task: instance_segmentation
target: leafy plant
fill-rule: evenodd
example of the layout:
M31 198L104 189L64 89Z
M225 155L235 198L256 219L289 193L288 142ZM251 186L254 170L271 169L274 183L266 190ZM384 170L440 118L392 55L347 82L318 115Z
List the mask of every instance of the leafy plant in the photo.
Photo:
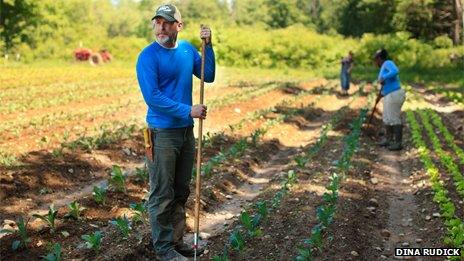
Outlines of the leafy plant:
M299 247L298 250L299 255L295 258L296 260L297 261L305 261L312 260L313 256L312 249L311 247Z
M21 215L18 219L17 223L18 229L17 231L8 229L2 229L0 230L0 234L8 233L15 234L19 234L20 238L20 240L14 240L11 247L14 251L23 246L27 248L27 244L31 242L31 240L27 232L27 225L29 221L29 219L24 220L22 216Z
M223 251L223 254L219 256L215 256L211 259L214 261L226 261L230 260L228 258L228 248L227 244L226 244Z
M118 217L117 219L110 221L110 225L111 224L117 227L123 236L124 238L128 238L131 229L131 223L130 221L124 213L123 217Z
M311 232L311 236L308 242L311 245L316 248L320 250L322 247L322 230L321 226L318 225L314 227L313 228Z
M51 253L49 253L45 256L42 256L42 259L48 261L58 261L62 260L61 253L62 255L62 249L60 244L59 243L55 243L52 247Z
M233 249L240 251L245 247L245 241L240 231L236 230L232 232L229 239L231 245Z
M261 128L259 128L253 132L251 136L252 142L252 144L256 146L256 145L259 140L266 132L267 131Z
M278 208L276 207L280 206L281 201L286 193L285 190L281 190L277 191L272 200L272 204L271 204L273 208Z
M211 259L214 261L227 261L229 260L227 256L222 255L220 256L215 256Z
M328 227L331 222L332 222L334 213L335 211L335 206L333 205L329 206L319 206L316 211L317 218L320 223L325 227Z
M48 213L44 215L37 214L33 214L33 218L34 217L38 218L46 222L51 229L51 232L54 232L55 228L55 223L57 216L58 212L59 211L55 209L53 204L51 204L49 208Z
M135 170L136 180L140 182L145 182L149 180L149 176L148 171L144 168L136 168Z
M267 218L268 214L268 209L266 205L266 202L264 201L259 201L256 203L256 207L259 215L261 215L263 219Z
M136 203L130 204L130 208L134 211L134 217L133 215L132 220L134 223L143 222L145 225L148 219L148 211L145 204L143 202L141 203Z
M241 213L240 218L241 221L244 226L248 231L249 235L252 237L260 236L262 235L262 231L258 227L261 217L260 215L255 215L252 217L250 217L249 213L246 211L245 211Z
M96 203L104 205L106 200L106 198L107 188L102 186L103 187L99 187L95 186L93 188L93 192L92 194L94 199Z
M81 237L84 241L84 245L87 249L91 249L98 253L101 248L102 241L103 235L101 231L97 231L90 235L82 235Z
M299 168L303 168L305 167L307 162L309 161L307 157L304 155L299 155L295 157L294 160Z
M80 218L80 215L83 210L85 210L85 208L80 206L78 202L77 201L71 202L73 203L68 204L69 212L64 216L67 217L72 218L76 220Z
M335 204L338 198L338 192L334 193L324 193L323 195L323 199L326 203L331 204Z
M123 173L121 168L117 165L113 165L111 173L110 184L117 192L122 192L126 193L126 188L125 181L126 177Z

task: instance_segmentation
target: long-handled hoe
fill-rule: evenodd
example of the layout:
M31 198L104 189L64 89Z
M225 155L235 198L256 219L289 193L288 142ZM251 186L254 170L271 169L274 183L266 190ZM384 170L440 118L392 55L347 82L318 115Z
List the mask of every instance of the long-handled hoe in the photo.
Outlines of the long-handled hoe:
M200 198L201 192L201 170L202 134L203 121L200 117L199 121L198 136L198 148L197 152L196 173L196 186L195 205L195 209L194 232L194 260L198 259L197 258L197 253L199 242L198 243L199 233ZM205 56L205 39L202 39L201 58L201 70L200 93L200 104L203 104L204 98L204 78Z
M367 122L366 123L365 128L364 130L370 134L375 133L374 129L376 129L371 124L373 117L377 109L377 106L380 101L382 97L381 93L383 88L383 84L382 87L380 89L376 98L376 100L371 112L371 113Z

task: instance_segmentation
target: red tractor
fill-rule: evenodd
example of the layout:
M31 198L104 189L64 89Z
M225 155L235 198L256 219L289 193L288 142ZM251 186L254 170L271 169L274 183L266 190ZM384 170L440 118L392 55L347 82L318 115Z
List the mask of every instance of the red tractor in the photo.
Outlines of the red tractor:
M88 61L93 65L98 65L98 64L110 62L112 60L112 56L107 49L103 49L98 52L94 52L90 49L86 48L77 48L74 52L74 56L77 61Z

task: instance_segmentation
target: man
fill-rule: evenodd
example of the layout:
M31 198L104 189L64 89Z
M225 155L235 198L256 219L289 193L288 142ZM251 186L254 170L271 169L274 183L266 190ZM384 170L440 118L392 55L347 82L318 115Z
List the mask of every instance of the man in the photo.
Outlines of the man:
M385 146L390 150L402 150L402 129L403 127L401 119L401 108L405 100L405 91L401 88L399 78L399 70L393 61L389 59L387 51L384 48L376 52L374 56L375 63L380 69L377 80L382 86L381 94L384 98L383 103L383 121L385 126L386 132L385 138L378 145Z
M201 77L201 58L196 49L189 43L185 41L177 41L177 36L183 26L180 11L173 5L168 4L158 7L152 20L156 41L147 46L139 55L136 67L138 81L144 99L148 107L146 119L151 132L153 148L152 160L147 156L147 164L150 177L150 194L148 202L153 243L157 258L161 260L187 260L184 256L193 256L194 250L182 240L186 219L184 207L190 192L189 187L192 172L195 150L195 142L193 132L193 118L205 119L207 114L207 107L202 104L192 105L192 74L199 78ZM211 30L206 26L201 27L200 36L206 42L205 55L205 82L213 82L215 75L215 57L211 42Z
M351 74L351 72L353 68L353 55L352 51L349 51L348 56L344 58L342 58L341 63L342 67L341 68L341 72L340 77L341 81L342 95L348 95L348 91L350 86Z

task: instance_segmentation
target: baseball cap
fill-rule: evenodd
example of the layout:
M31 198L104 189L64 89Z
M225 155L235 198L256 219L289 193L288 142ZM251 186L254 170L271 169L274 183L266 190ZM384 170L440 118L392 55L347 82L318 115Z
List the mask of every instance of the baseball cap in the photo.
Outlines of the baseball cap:
M152 20L158 17L162 17L168 21L171 22L176 22L174 21L180 22L181 20L181 16L180 12L177 7L171 4L166 4L158 7L155 13L155 14L151 20Z

